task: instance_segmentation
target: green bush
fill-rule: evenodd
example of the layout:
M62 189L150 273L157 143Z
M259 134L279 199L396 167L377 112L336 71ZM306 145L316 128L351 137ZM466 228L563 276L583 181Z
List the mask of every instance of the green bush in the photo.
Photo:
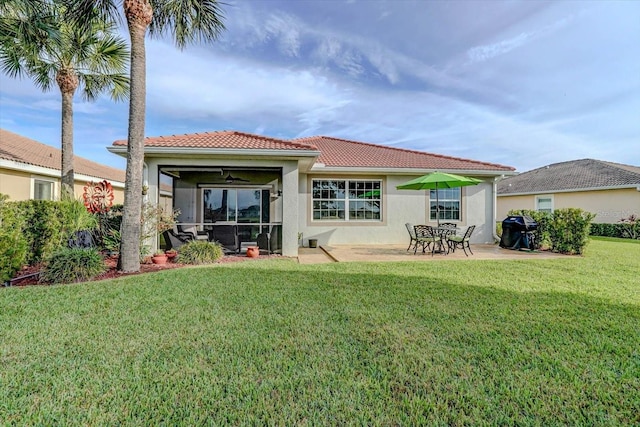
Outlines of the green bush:
M118 252L119 250L121 240L121 236L120 232L122 219L122 205L114 205L109 211L95 214L98 222L98 227L94 235L95 241L101 250L105 250L111 252Z
M567 208L555 210L552 215L552 220L549 225L549 230L551 241L551 249L556 252L574 254L582 254L587 243L590 230L591 222L595 215L578 208Z
M592 223L590 230L590 235L595 236L611 237L620 238L624 238L624 231L625 225L619 223L615 224L605 223Z
M57 251L46 261L46 265L40 276L40 281L44 283L70 283L86 281L92 279L105 271L106 267L100 253L95 249L62 248Z
M192 241L180 247L178 254L177 261L178 262L186 264L201 264L212 263L220 259L223 255L222 247L217 243L202 241Z
M622 232L623 238L636 239L640 239L640 216L631 215L627 218L623 218L620 222L623 228Z
M30 200L26 201L11 202L17 204L20 214L26 220L22 230L28 246L26 264L33 265L49 257L58 249L66 245L66 233L63 222L64 218L59 202L42 200Z
M0 194L0 283L3 283L11 279L20 268L25 264L27 255L27 242L22 232L24 225L24 218L20 213L17 205L11 202L7 202L8 196Z

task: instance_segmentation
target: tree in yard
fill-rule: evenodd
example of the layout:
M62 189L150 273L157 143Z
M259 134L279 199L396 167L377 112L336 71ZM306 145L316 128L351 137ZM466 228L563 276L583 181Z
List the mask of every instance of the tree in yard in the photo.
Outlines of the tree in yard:
M125 272L139 271L140 265L139 252L141 225L143 164L146 102L146 54L145 39L148 30L150 36L160 37L170 34L178 48L183 48L191 41L215 41L224 28L222 11L218 0L123 0L122 4L131 39L131 59L130 76L131 86L128 131L128 140L124 206L122 222L122 238L118 268ZM82 21L84 17L98 13L114 20L118 19L118 0L64 0L69 6L78 20Z
M49 91L56 83L61 93L61 150L62 154L61 169L61 198L74 196L73 124L73 97L80 87L84 100L93 101L103 92L108 92L113 100L127 99L129 92L129 77L125 74L128 63L129 53L125 40L115 35L116 29L114 24L95 15L87 17L84 25L78 25L68 12L68 8L59 0L5 0L0 3L0 68L10 77L29 77L42 91Z

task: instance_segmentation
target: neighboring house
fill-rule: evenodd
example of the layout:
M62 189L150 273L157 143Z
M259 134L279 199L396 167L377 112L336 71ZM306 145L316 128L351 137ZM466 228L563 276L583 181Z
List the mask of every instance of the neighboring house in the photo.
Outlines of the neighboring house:
M149 188L149 201L158 201L158 184L171 182L173 187L173 207L180 210L179 223L186 225L194 225L215 235L217 225L236 225L242 232L241 241L254 240L266 231L280 233L279 246L284 256L296 256L300 237L306 246L308 239L317 239L319 244L391 244L406 243L409 239L404 223L435 224L435 192L398 190L396 186L409 180L436 170L476 177L485 181L476 186L440 192L441 212L448 222L455 222L461 227L477 225L473 242L494 242L495 183L498 177L514 173L514 168L501 165L328 137L319 137L285 140L233 131L217 132L146 138L144 147L145 165L144 179ZM127 141L116 141L108 150L126 157Z
M498 218L504 218L511 209L524 209L551 212L555 209L568 208L579 208L595 214L594 223L615 223L633 214L640 215L640 167L589 159L584 159L553 164L503 179L498 184Z
M0 128L0 193L8 195L10 199L16 201L20 200L39 199L54 200L59 198L60 186L61 150ZM114 190L114 203L119 204L123 203L125 174L123 170L105 166L78 156L74 156L74 176L75 180L74 193L77 199L83 195L83 187L90 181L97 182L106 180L110 182Z

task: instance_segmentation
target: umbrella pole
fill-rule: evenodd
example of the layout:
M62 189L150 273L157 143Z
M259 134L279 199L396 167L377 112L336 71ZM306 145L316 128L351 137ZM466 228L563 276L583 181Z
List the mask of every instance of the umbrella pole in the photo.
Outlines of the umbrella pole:
M439 229L440 224L439 223L439 199L438 188L438 184L437 181L435 185L436 197L436 214L437 226Z

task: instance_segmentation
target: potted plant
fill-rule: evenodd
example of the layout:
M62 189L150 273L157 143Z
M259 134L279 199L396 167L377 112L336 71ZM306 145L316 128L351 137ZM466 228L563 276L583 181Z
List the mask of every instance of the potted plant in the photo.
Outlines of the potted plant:
M170 249L165 251L165 254L170 261L174 261L173 260L177 255L177 251L174 249Z
M152 258L152 262L159 265L166 264L168 258L166 254L161 251L157 251L153 254Z

